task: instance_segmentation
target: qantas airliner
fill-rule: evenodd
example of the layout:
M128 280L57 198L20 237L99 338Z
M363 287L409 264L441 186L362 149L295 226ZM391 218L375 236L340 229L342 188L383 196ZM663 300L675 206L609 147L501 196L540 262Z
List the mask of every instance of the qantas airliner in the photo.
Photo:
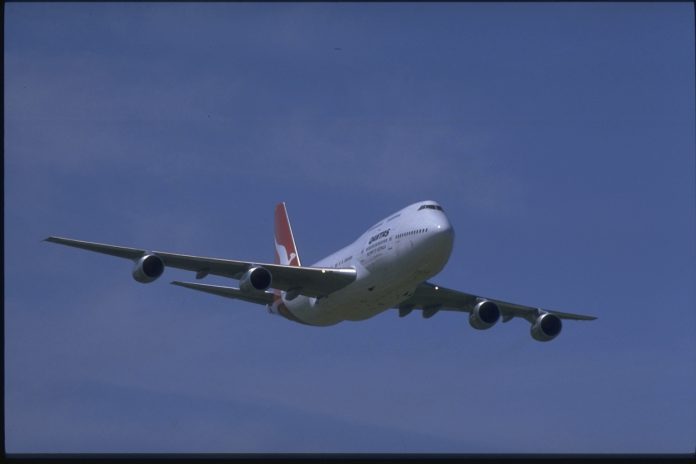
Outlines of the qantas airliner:
M481 330L490 328L500 320L506 322L518 316L531 323L531 336L537 341L550 341L560 334L563 319L594 321L595 317L561 312L520 305L449 289L426 281L442 270L449 258L453 247L454 231L442 207L435 201L421 201L408 206L376 223L351 244L309 267L302 266L284 203L277 204L275 211L275 264L202 257L109 245L50 236L47 241L128 259L134 261L133 277L137 282L150 283L159 278L167 266L196 272L196 280L211 274L240 280L238 287L174 281L174 285L266 306L269 312L299 323L316 326L329 326L340 322L365 320L392 308L397 309L401 318L415 310L421 310L423 318L430 318L440 310L468 312L471 327Z

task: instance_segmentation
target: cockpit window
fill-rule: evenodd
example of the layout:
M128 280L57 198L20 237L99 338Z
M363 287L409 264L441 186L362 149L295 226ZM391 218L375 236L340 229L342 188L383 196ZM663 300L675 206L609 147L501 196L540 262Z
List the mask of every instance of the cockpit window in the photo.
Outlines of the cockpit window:
M418 210L428 209L432 209L436 210L443 211L443 209L441 206L432 204L423 204L425 205L421 205Z

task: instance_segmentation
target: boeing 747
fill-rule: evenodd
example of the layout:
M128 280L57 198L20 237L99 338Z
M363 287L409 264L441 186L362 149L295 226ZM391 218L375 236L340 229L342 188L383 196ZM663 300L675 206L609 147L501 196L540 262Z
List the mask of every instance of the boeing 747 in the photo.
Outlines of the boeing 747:
M393 308L403 317L415 310L421 311L424 318L430 318L439 311L468 312L470 326L479 330L491 329L498 321L506 322L516 317L523 318L531 324L531 336L537 341L550 341L560 334L563 320L595 320L595 317L549 310L516 304L446 288L427 281L443 269L453 251L454 231L441 205L433 201L421 201L408 206L378 222L351 244L310 266L302 266L284 203L277 204L275 211L275 260L274 264L203 257L110 245L51 236L47 241L128 259L134 262L133 277L137 282L150 283L158 279L167 266L195 272L197 280L212 275L236 279L240 284L236 287L177 281L170 282L178 286L266 306L269 312L298 323L315 326L329 326L344 321L358 321L367 319Z

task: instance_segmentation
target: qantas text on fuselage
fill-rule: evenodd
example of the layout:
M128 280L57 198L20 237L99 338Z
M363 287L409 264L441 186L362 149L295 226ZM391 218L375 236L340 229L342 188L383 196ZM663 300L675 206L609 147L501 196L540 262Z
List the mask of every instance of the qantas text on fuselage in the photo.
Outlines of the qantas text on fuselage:
M578 320L592 320L596 317L549 310L506 302L442 287L427 281L443 269L451 254L455 235L451 224L442 207L436 201L421 201L408 206L378 222L352 243L310 266L302 266L284 203L277 204L275 211L275 263L263 263L204 257L117 246L51 236L47 241L128 259L134 262L133 277L140 283L150 283L159 278L167 266L195 272L198 280L210 274L231 278L240 281L237 287L175 281L174 285L235 299L265 305L271 313L299 323L315 326L329 326L344 321L358 321L370 318L388 309L397 309L401 318L418 309L426 319L441 310L468 312L470 326L480 330L489 329L501 320L505 322L517 317L530 321L531 336L538 341L550 341L560 333L563 319Z

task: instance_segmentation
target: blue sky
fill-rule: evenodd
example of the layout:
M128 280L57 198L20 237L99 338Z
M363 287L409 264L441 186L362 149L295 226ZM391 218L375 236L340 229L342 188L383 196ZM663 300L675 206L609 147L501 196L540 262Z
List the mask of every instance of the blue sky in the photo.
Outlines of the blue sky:
M608 453L693 452L696 445L696 264L693 5L688 3L368 4L8 3L5 7L5 428L7 452L319 452ZM190 273L169 269L161 280L146 286L132 280L130 262L41 242L48 235L202 255L254 260L272 260L272 214L275 203L286 200L302 262L313 262L350 242L378 219L423 198L440 201L458 234L448 266L433 280L446 286L519 303L600 316L596 322L565 324L563 333L550 344L533 341L526 321L516 320L484 332L470 328L465 315L447 313L425 320L415 313L402 320L391 310L367 321L314 329L270 316L260 307L169 286L168 281L194 279Z

